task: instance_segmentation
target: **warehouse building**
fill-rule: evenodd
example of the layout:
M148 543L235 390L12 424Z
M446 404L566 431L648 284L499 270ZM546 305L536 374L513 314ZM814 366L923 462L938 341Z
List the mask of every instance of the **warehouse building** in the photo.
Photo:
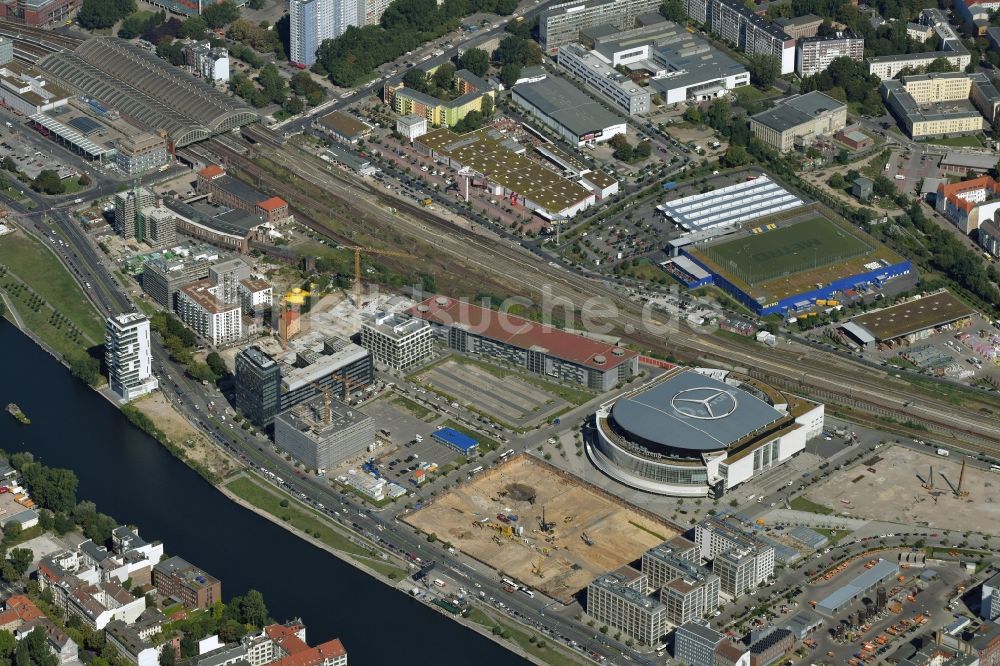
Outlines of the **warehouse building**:
M578 41L581 31L595 26L608 24L622 31L634 27L637 17L646 13L657 12L661 3L659 0L573 0L551 6L542 12L539 18L539 42L544 50L553 52L565 45Z
M86 40L73 51L61 51L48 54L38 60L38 68L70 90L96 100L107 108L114 109L151 131L164 130L172 148L181 147L259 120L257 114L243 101L216 89L210 84L180 70L157 56L121 39L100 37Z
M849 322L880 344L913 343L931 336L937 331L966 325L977 312L959 300L945 288L937 292L909 300L900 304L872 311L855 317Z
M697 232L734 226L802 206L803 201L764 174L751 179L718 189L673 200L657 206L657 210L676 225L688 232Z
M309 469L326 470L364 454L375 440L375 427L373 419L359 410L334 400L327 395L319 395L278 414L274 421L274 444L290 454Z
M478 441L471 437L450 427L436 429L432 434L432 438L466 457L472 456L476 454L478 449Z
M938 165L943 175L950 176L974 177L986 174L996 167L999 159L995 153L970 153L954 151L949 151L940 161Z
M609 141L615 134L626 134L626 120L608 111L572 84L561 78L547 77L539 82L514 85L512 89L513 101L556 132L566 141L577 147L590 143Z
M812 76L826 70L836 58L846 57L859 62L863 59L864 51L864 39L859 37L848 34L839 33L831 36L802 38L799 42L797 51L796 72L800 77Z
M894 579L899 572L899 565L895 562L879 559L875 566L857 576L850 582L838 588L816 604L815 610L819 613L828 617L836 616L840 612L849 604L875 588Z
M604 473L629 486L661 495L701 497L710 495L717 498L741 484L780 465L805 448L805 442L822 432L824 406L781 393L756 381L724 373L717 378L696 370L672 369L655 382L624 394L600 406L595 415L596 434L587 448L592 461ZM713 557L702 552L706 560Z
M463 135L444 128L428 132L414 141L414 145L421 153L443 161L450 167L459 171L466 169L482 181L493 196L505 198L513 205L519 205L548 220L572 217L596 203L596 194L578 180L568 177L526 156L527 150L523 145L492 127L486 127Z
M831 135L844 128L847 123L847 108L845 104L819 91L811 92L782 100L773 107L750 117L750 132L767 145L780 152L787 152L797 147L808 146L821 137Z
M339 142L355 146L359 142L371 136L372 127L366 123L342 111L335 111L312 121L312 127L322 133Z
M503 360L534 373L601 391L608 391L638 374L638 354L626 348L570 333L509 314L495 311L452 298L437 296L429 298L407 311L410 316L429 321L437 336L451 348L464 353L484 355Z

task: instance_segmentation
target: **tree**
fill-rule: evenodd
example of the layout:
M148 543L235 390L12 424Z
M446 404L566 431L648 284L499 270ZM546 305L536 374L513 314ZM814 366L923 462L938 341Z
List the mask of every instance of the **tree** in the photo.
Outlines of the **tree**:
M495 13L501 16L508 16L514 13L517 8L517 0L496 0L494 7Z
M90 177L85 173L78 176L78 184L83 187L89 186L91 182Z
M181 38L199 40L203 39L208 26L204 17L196 14L185 19L182 23L178 31L178 37Z
M839 173L834 173L828 181L829 186L835 189L842 189L846 187L848 183L844 177Z
M214 382L217 376L207 364L199 362L194 362L186 367L186 374L197 381Z
M73 470L61 468L50 468L40 463L32 463L24 468L22 473L25 483L28 487L34 500L43 507L54 512L67 512L73 510L76 503L76 497L78 486L78 480Z
M84 0L77 16L78 23L83 27L91 30L96 29L110 28L118 21L134 13L137 8L135 0Z
M935 59L927 65L926 70L927 73L936 73L953 72L957 69L944 57L940 57ZM973 62L978 62L978 59L973 59Z
M456 69L454 65L450 62L446 62L438 66L433 73L432 78L434 85L441 90L451 90Z
M43 169L36 177L31 184L32 189L51 195L60 194L65 191L65 186L61 179L56 171L49 169Z
M459 63L461 67L468 70L477 76L483 77L489 69L490 61L489 55L486 51L476 48L472 48L465 51L459 59Z
M2 660L6 663L9 663L11 658L14 654L17 645L17 641L11 631L5 630L0 630L0 660Z
M500 72L500 78L503 84L508 88L514 85L520 77L522 66L510 63L509 63L503 65Z
M631 162L633 159L634 148L626 140L614 149L613 156L614 158L625 162Z
M33 560L33 554L30 549L22 548L13 548L8 554L8 558L11 565L19 578L26 573Z
M651 154L651 145L649 141L642 141L636 145L633 151L633 159L637 161L649 158Z
M159 666L175 666L176 660L176 654L174 648L168 644L163 650L159 657ZM91 662L91 666L93 666L93 662Z
M208 27L212 29L218 29L222 28L238 19L240 15L239 10L235 3L230 0L226 0L209 6L202 10L201 15Z
M18 168L16 163L10 155L4 157L0 165L4 170L14 173L18 172Z
M481 104L481 113L484 119L489 119L493 114L495 109L493 99L490 95L484 95Z
M683 118L692 124L699 125L702 123L702 116L701 109L697 106L690 106L684 111Z
M283 105L283 110L290 115L298 115L304 111L305 105L301 97L296 95L292 95L287 97Z
M754 84L764 88L769 88L780 75L781 71L780 61L775 56L763 54L755 54L750 56L749 71Z
M417 91L426 93L428 89L427 75L425 71L419 68L415 67L408 70L404 75L402 81L405 86Z
M659 11L662 16L668 20L672 21L679 24L684 24L687 20L687 14L685 6L682 0L666 0L660 7Z
M267 101L280 104L284 102L288 94L287 87L284 79L280 75L276 67L273 63L269 63L260 70L257 81L260 86L264 97Z
M207 355L206 360L207 365L218 378L226 377L229 373L228 368L222 357L216 352L212 352Z
M262 594L258 591L254 589L250 589L242 598L240 602L240 621L244 624L259 628L264 626L268 623L269 615Z
M92 386L97 385L102 379L100 372L100 361L85 352L81 351L63 357L69 365L72 375L77 378Z
M733 167L742 166L750 163L751 157L748 151L743 146L731 143L723 157L723 161L727 167Z

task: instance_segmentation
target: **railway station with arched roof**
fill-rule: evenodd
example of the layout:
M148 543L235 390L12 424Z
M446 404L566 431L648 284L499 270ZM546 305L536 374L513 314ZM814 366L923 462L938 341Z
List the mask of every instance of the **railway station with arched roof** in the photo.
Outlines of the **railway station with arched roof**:
M217 90L209 84L171 65L153 54L118 38L95 38L86 41L73 51L62 51L46 55L38 61L37 66L67 87L117 110L153 130L164 130L175 147L181 147L256 121L258 117L251 107L240 100Z

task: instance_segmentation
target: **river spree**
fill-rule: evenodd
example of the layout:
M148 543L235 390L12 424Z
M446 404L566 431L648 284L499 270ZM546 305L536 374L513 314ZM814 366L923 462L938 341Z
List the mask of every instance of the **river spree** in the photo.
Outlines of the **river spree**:
M222 580L225 598L256 588L263 593L271 615L280 622L300 615L306 625L311 645L335 637L342 638L354 666L405 663L490 666L527 663L485 638L387 586L227 499L145 434L132 427L116 408L72 377L66 369L8 323L0 319L0 345L5 357L0 370L0 405L15 401L33 421L31 426L22 426L11 416L0 413L0 446L9 452L28 451L50 466L71 468L80 479L78 499L95 501L99 510L123 522L137 525L145 540L163 540L168 553L184 557Z

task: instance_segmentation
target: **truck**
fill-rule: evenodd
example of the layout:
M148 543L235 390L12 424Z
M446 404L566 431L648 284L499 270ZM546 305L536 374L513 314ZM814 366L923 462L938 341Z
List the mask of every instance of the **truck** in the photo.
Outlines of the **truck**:
M949 450L942 448L938 448L936 451L936 455L944 457L948 457L950 454Z
M444 581L438 578L435 578L433 582L436 587L442 588L446 587L446 585Z

